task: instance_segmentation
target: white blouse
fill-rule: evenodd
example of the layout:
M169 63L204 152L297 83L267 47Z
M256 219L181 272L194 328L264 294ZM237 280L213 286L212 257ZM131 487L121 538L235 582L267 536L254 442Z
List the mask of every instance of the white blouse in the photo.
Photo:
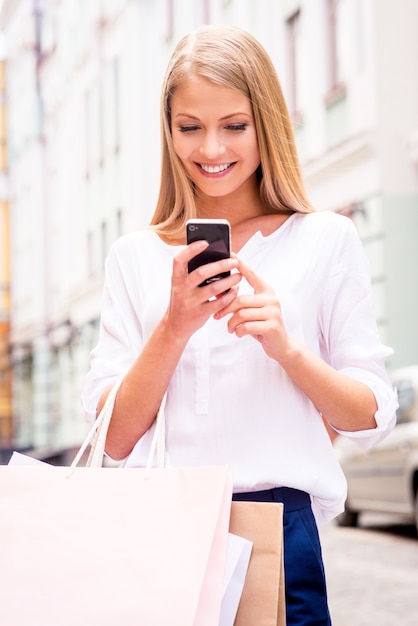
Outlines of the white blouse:
M166 441L169 464L179 466L227 464L232 472L235 492L262 490L277 486L293 487L311 493L313 509L318 522L327 521L342 511L346 493L346 482L320 415L310 400L293 382L277 362L266 355L259 342L251 337L238 338L227 331L225 319L217 321L211 318L190 340L170 382L166 408ZM394 426L397 401L383 362L393 351L381 344L375 323L368 263L355 227L349 219L328 211L304 215L295 213L277 230L265 237L256 232L240 251L239 256L263 279L273 287L280 301L286 327L291 334L336 369L368 385L375 395L378 406L375 429L345 433L365 448L383 439ZM98 400L105 389L128 370L165 311L169 301L173 258L180 247L167 245L151 230L143 230L122 237L113 244L106 263L106 274L99 342L91 355L91 367L83 387L83 404L89 423L95 419ZM125 466L145 466L151 435L149 430L139 441L125 462ZM240 293L252 291L244 278L240 286Z

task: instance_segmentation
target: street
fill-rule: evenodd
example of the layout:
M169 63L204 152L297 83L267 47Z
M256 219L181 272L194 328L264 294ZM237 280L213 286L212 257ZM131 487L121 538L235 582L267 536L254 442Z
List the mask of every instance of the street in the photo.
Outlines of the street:
M328 586L329 602L333 626L394 626L398 624L405 626L418 626L418 540L414 527L396 524L397 519L363 513L360 528L340 528L333 523L320 528L321 539Z

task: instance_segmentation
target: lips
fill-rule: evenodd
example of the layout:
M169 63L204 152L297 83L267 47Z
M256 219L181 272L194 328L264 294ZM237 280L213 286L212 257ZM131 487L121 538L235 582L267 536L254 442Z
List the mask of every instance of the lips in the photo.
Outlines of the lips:
M216 165L209 165L201 163L199 163L200 168L205 172L209 174L218 174L223 172L229 169L234 163L228 163Z

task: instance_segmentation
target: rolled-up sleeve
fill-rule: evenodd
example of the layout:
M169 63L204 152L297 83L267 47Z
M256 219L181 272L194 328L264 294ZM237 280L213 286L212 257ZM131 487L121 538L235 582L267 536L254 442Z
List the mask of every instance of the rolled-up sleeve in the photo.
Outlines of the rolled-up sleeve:
M363 448L368 448L376 444L388 434L396 423L397 395L386 369L385 359L393 353L392 349L382 344L378 332L372 299L369 263L354 225L348 221L343 237L334 244L338 247L338 262L330 271L325 285L321 324L323 335L322 357L335 369L367 385L374 394L378 408L375 414L377 428L357 431L336 431L354 440Z

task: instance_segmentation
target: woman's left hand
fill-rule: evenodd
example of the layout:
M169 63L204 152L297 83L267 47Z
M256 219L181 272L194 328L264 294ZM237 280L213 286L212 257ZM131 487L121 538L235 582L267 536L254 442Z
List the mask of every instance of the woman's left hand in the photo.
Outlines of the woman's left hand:
M286 354L290 348L290 338L286 330L283 320L280 303L273 289L264 281L247 265L243 261L239 260L238 270L254 290L254 293L237 296L231 304L214 315L214 319L219 319L231 313L232 315L228 322L228 329L230 333L235 333L237 337L243 337L250 334L261 343L267 355L279 362Z

